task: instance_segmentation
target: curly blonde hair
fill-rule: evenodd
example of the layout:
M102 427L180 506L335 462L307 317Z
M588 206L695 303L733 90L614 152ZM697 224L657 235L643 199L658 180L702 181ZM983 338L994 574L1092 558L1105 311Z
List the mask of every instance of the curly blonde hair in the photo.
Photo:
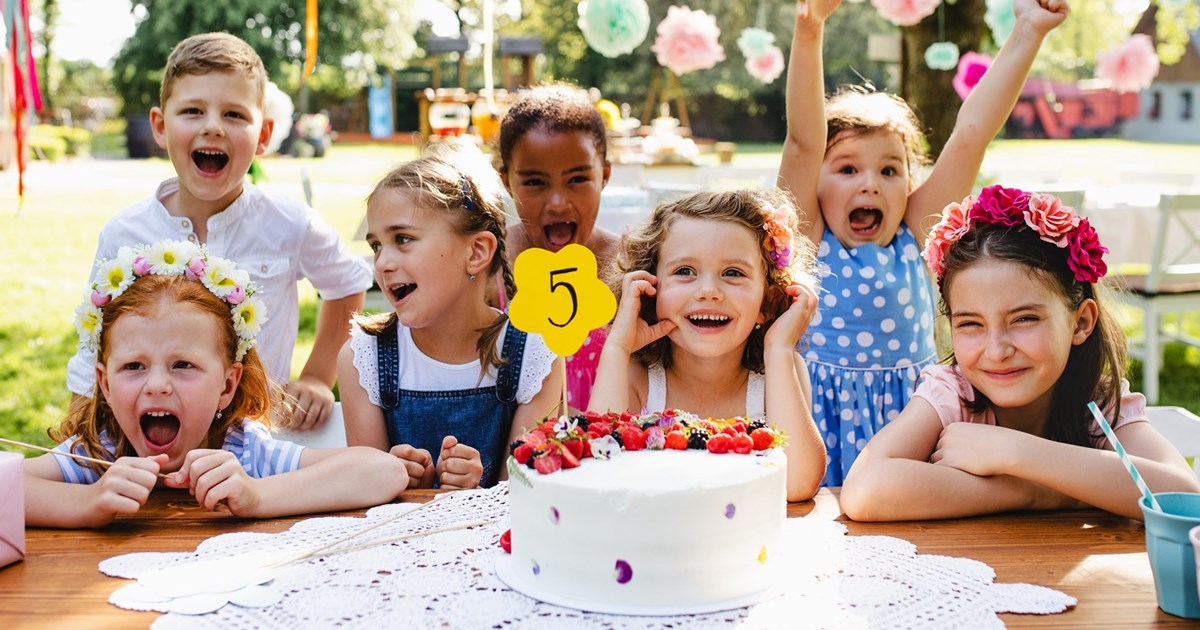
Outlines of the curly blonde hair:
M798 219L795 202L790 194L779 188L696 192L659 205L648 219L622 238L617 258L607 271L605 280L620 301L624 274L639 270L655 273L659 263L662 244L673 224L681 217L720 221L746 228L758 237L761 261L766 272L766 283L762 312L766 318L761 327L755 328L748 338L742 360L743 368L761 373L764 368L764 335L771 324L790 307L790 300L785 291L792 284L818 285L815 274L815 247L807 238L796 238ZM777 266L763 243L768 236L767 225L776 208L787 208L788 226L793 236L791 263L783 267ZM671 359L670 341L664 337L635 352L633 357L645 366L661 365L669 368ZM644 298L640 314L643 320L653 323L657 320L654 298Z

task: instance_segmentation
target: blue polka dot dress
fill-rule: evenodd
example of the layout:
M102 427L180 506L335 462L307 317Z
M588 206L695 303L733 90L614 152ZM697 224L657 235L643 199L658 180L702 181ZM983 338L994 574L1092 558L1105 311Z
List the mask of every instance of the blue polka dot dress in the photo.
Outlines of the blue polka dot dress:
M823 485L838 486L869 439L886 423L898 416L914 392L921 369L937 359L933 335L934 313L931 284L913 233L904 224L888 247L869 244L849 249L842 246L830 231L826 228L817 252L822 277L819 307L799 348L807 362L812 382L814 419L824 440L829 459Z

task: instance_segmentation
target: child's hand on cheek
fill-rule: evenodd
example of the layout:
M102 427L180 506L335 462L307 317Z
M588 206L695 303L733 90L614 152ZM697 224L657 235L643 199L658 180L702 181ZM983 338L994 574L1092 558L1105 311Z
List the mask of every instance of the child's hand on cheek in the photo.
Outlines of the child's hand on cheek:
M197 449L188 453L180 470L168 477L165 482L169 487L188 488L199 504L209 510L229 512L240 517L253 517L261 501L255 481L244 470L235 455L225 450Z
M640 317L641 296L654 297L657 292L657 278L648 272L639 270L627 273L623 279L622 296L612 327L607 338L606 344L613 343L625 352L630 354L672 332L678 326L672 321L664 320L651 325Z
M99 481L91 486L94 492L91 512L97 520L91 525L100 526L108 524L118 514L135 514L144 505L157 481L157 473L170 459L165 453L148 458L136 457L121 457L102 474Z
M390 449L389 453L403 461L410 480L408 488L432 488L436 473L431 454L426 449L419 449L407 444L400 444Z
M769 347L777 345L793 351L810 322L816 311L818 300L814 290L810 287L799 284L791 284L785 291L791 303L787 310L773 322L764 337L764 346Z
M483 473L483 468L480 455L477 449L458 442L454 436L446 436L443 440L442 448L437 465L440 487L444 489L460 489L477 488Z

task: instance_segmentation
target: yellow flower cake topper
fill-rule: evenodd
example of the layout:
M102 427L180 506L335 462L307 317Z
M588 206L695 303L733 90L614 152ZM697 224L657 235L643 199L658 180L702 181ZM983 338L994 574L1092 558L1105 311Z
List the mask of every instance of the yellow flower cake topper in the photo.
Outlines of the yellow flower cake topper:
M514 274L517 290L509 309L509 316L514 326L526 332L541 334L547 345L556 355L566 357L575 353L592 330L610 322L616 311L616 299L610 289L598 279L596 258L590 250L580 244L571 244L555 253L539 248L526 249L515 259Z

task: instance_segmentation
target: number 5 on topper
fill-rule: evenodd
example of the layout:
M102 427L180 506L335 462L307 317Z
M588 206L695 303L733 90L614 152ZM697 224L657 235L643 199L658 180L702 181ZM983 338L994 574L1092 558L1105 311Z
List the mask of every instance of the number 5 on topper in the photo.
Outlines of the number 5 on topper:
M571 244L556 252L538 248L527 249L515 258L514 275L517 291L509 307L509 316L513 325L522 331L541 334L550 350L560 357L567 357L579 350L588 334L594 329L608 324L615 315L617 305L614 293L598 278L596 258L590 250L580 244ZM564 374L563 410L566 410L566 379Z

